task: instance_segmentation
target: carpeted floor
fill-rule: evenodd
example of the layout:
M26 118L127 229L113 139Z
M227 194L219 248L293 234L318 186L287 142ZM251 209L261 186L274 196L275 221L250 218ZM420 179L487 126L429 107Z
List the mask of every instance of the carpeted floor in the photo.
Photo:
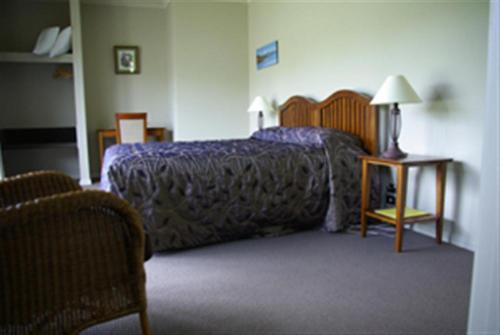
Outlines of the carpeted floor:
M466 327L473 255L468 251L448 245L437 246L432 239L410 232L405 232L404 252L400 254L393 253L393 240L385 236L371 236L363 240L355 233L332 234L316 231L309 231L281 237L246 240L194 249L175 253L155 255L146 265L150 321L154 335L200 334L446 334L465 334ZM82 334L88 335L115 334L140 334L138 316L134 315L91 328Z

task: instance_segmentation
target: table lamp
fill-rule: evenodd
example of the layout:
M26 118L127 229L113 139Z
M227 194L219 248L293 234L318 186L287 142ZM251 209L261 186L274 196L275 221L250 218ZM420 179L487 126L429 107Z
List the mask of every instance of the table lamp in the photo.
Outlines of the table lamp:
M397 105L407 103L416 103L421 102L421 100L404 76L400 75L393 75L386 78L384 82L370 103L372 105L392 105L390 112L390 142L387 150L382 155L382 157L392 159L398 159L406 157L408 155L400 149L398 144L398 140L401 130L402 124L399 106Z
M266 112L266 113L272 111L272 108L263 97L259 96L257 96L253 101L249 108L248 107L248 112L258 112L258 126L259 130L263 129L264 122L264 118L263 113Z

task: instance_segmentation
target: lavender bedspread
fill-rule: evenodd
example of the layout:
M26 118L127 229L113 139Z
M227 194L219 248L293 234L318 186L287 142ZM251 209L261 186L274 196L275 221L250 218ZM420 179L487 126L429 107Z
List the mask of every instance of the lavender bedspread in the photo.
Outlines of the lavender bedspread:
M275 127L256 132L249 139L216 141L136 144L115 145L106 151L101 178L101 187L129 201L141 214L155 251L178 249L260 235L277 235L322 224L326 231L339 231L359 221L360 183L360 167L357 155L363 153L359 140L347 134L330 129L308 128L283 128Z

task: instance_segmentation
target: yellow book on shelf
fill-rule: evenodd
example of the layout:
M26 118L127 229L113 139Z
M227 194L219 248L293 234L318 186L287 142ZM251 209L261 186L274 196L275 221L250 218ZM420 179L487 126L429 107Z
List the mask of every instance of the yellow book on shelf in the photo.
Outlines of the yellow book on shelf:
M419 210L411 208L406 207L405 209L404 218L418 217L419 216L428 215L429 213ZM391 218L396 219L396 208L389 208L385 209L379 209L375 210L375 213L383 215Z

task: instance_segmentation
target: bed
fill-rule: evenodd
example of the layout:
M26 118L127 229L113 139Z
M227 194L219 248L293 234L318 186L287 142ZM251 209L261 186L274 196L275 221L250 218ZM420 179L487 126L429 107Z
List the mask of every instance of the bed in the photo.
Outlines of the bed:
M162 143L130 144L115 145L106 150L101 176L101 187L127 200L139 211L155 251L174 250L256 236L279 235L314 227L320 227L329 232L341 231L359 222L360 184L360 166L357 156L364 153L377 153L378 120L376 108L369 105L370 98L349 90L341 90L319 103L300 96L291 97L279 108L280 126L257 131L248 139Z

